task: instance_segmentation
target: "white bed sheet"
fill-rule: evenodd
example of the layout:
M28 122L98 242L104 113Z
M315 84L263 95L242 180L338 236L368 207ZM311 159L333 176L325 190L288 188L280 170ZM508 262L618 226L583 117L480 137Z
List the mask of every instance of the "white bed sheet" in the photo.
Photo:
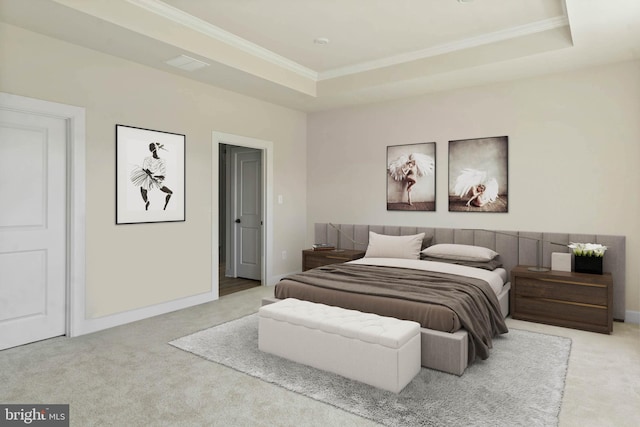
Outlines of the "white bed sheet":
M392 258L362 258L347 262L351 264L370 265L405 268L454 274L466 276L481 279L488 283L497 296L502 290L508 274L504 268L498 268L492 271L484 269L453 264L432 261Z

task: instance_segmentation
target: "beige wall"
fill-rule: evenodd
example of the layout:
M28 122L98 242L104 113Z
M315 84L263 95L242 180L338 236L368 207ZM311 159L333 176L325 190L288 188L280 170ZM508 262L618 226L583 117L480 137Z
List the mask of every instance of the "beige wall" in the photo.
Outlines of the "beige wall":
M381 104L310 114L308 124L308 164L307 245L313 238L313 223L320 222L476 228L626 235L627 239L627 310L640 311L640 198L638 192L640 175L640 61L635 61L517 81L446 92ZM448 165L448 140L503 135L509 136L509 212L505 214L448 213L447 201ZM386 145L437 142L436 212L408 212L386 211Z
M277 255L286 249L290 255L287 260L273 256L272 274L276 276L298 270L300 263L299 249L304 245L306 197L306 178L304 173L306 154L306 114L229 92L10 26L0 23L0 90L14 94L84 107L86 111L86 316L91 319L141 308L208 292L212 285L211 263L213 242L211 236L217 228L217 220L212 221L212 209L217 212L217 200L212 204L211 193L212 174L217 174L217 164L212 168L212 130L272 141L274 148L274 195L282 194L285 201L283 205L273 204L273 250ZM115 226L115 124L120 124L186 134L186 222Z

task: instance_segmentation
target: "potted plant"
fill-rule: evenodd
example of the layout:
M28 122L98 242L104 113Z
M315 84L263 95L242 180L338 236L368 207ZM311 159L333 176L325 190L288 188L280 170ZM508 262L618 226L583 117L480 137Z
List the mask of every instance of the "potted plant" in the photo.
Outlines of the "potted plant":
M572 243L567 246L572 249L574 256L574 271L577 272L595 274L603 274L603 260L604 254L607 249L607 247L600 244L586 243Z

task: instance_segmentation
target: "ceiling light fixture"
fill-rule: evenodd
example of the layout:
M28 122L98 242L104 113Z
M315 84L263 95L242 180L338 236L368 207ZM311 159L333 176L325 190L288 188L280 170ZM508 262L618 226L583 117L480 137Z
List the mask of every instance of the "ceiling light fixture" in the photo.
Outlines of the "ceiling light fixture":
M459 2L457 3L464 4L468 4L473 2L475 0L456 0Z
M314 39L313 43L314 42L316 44L325 45L329 43L329 39L325 37L321 37Z

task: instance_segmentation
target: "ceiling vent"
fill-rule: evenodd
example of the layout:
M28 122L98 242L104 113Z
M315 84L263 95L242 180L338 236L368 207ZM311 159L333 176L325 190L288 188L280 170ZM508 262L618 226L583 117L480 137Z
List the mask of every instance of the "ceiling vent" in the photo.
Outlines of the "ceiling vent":
M177 57L166 61L164 61L168 64L177 68L187 71L193 71L211 65L204 62L185 55L181 55Z

